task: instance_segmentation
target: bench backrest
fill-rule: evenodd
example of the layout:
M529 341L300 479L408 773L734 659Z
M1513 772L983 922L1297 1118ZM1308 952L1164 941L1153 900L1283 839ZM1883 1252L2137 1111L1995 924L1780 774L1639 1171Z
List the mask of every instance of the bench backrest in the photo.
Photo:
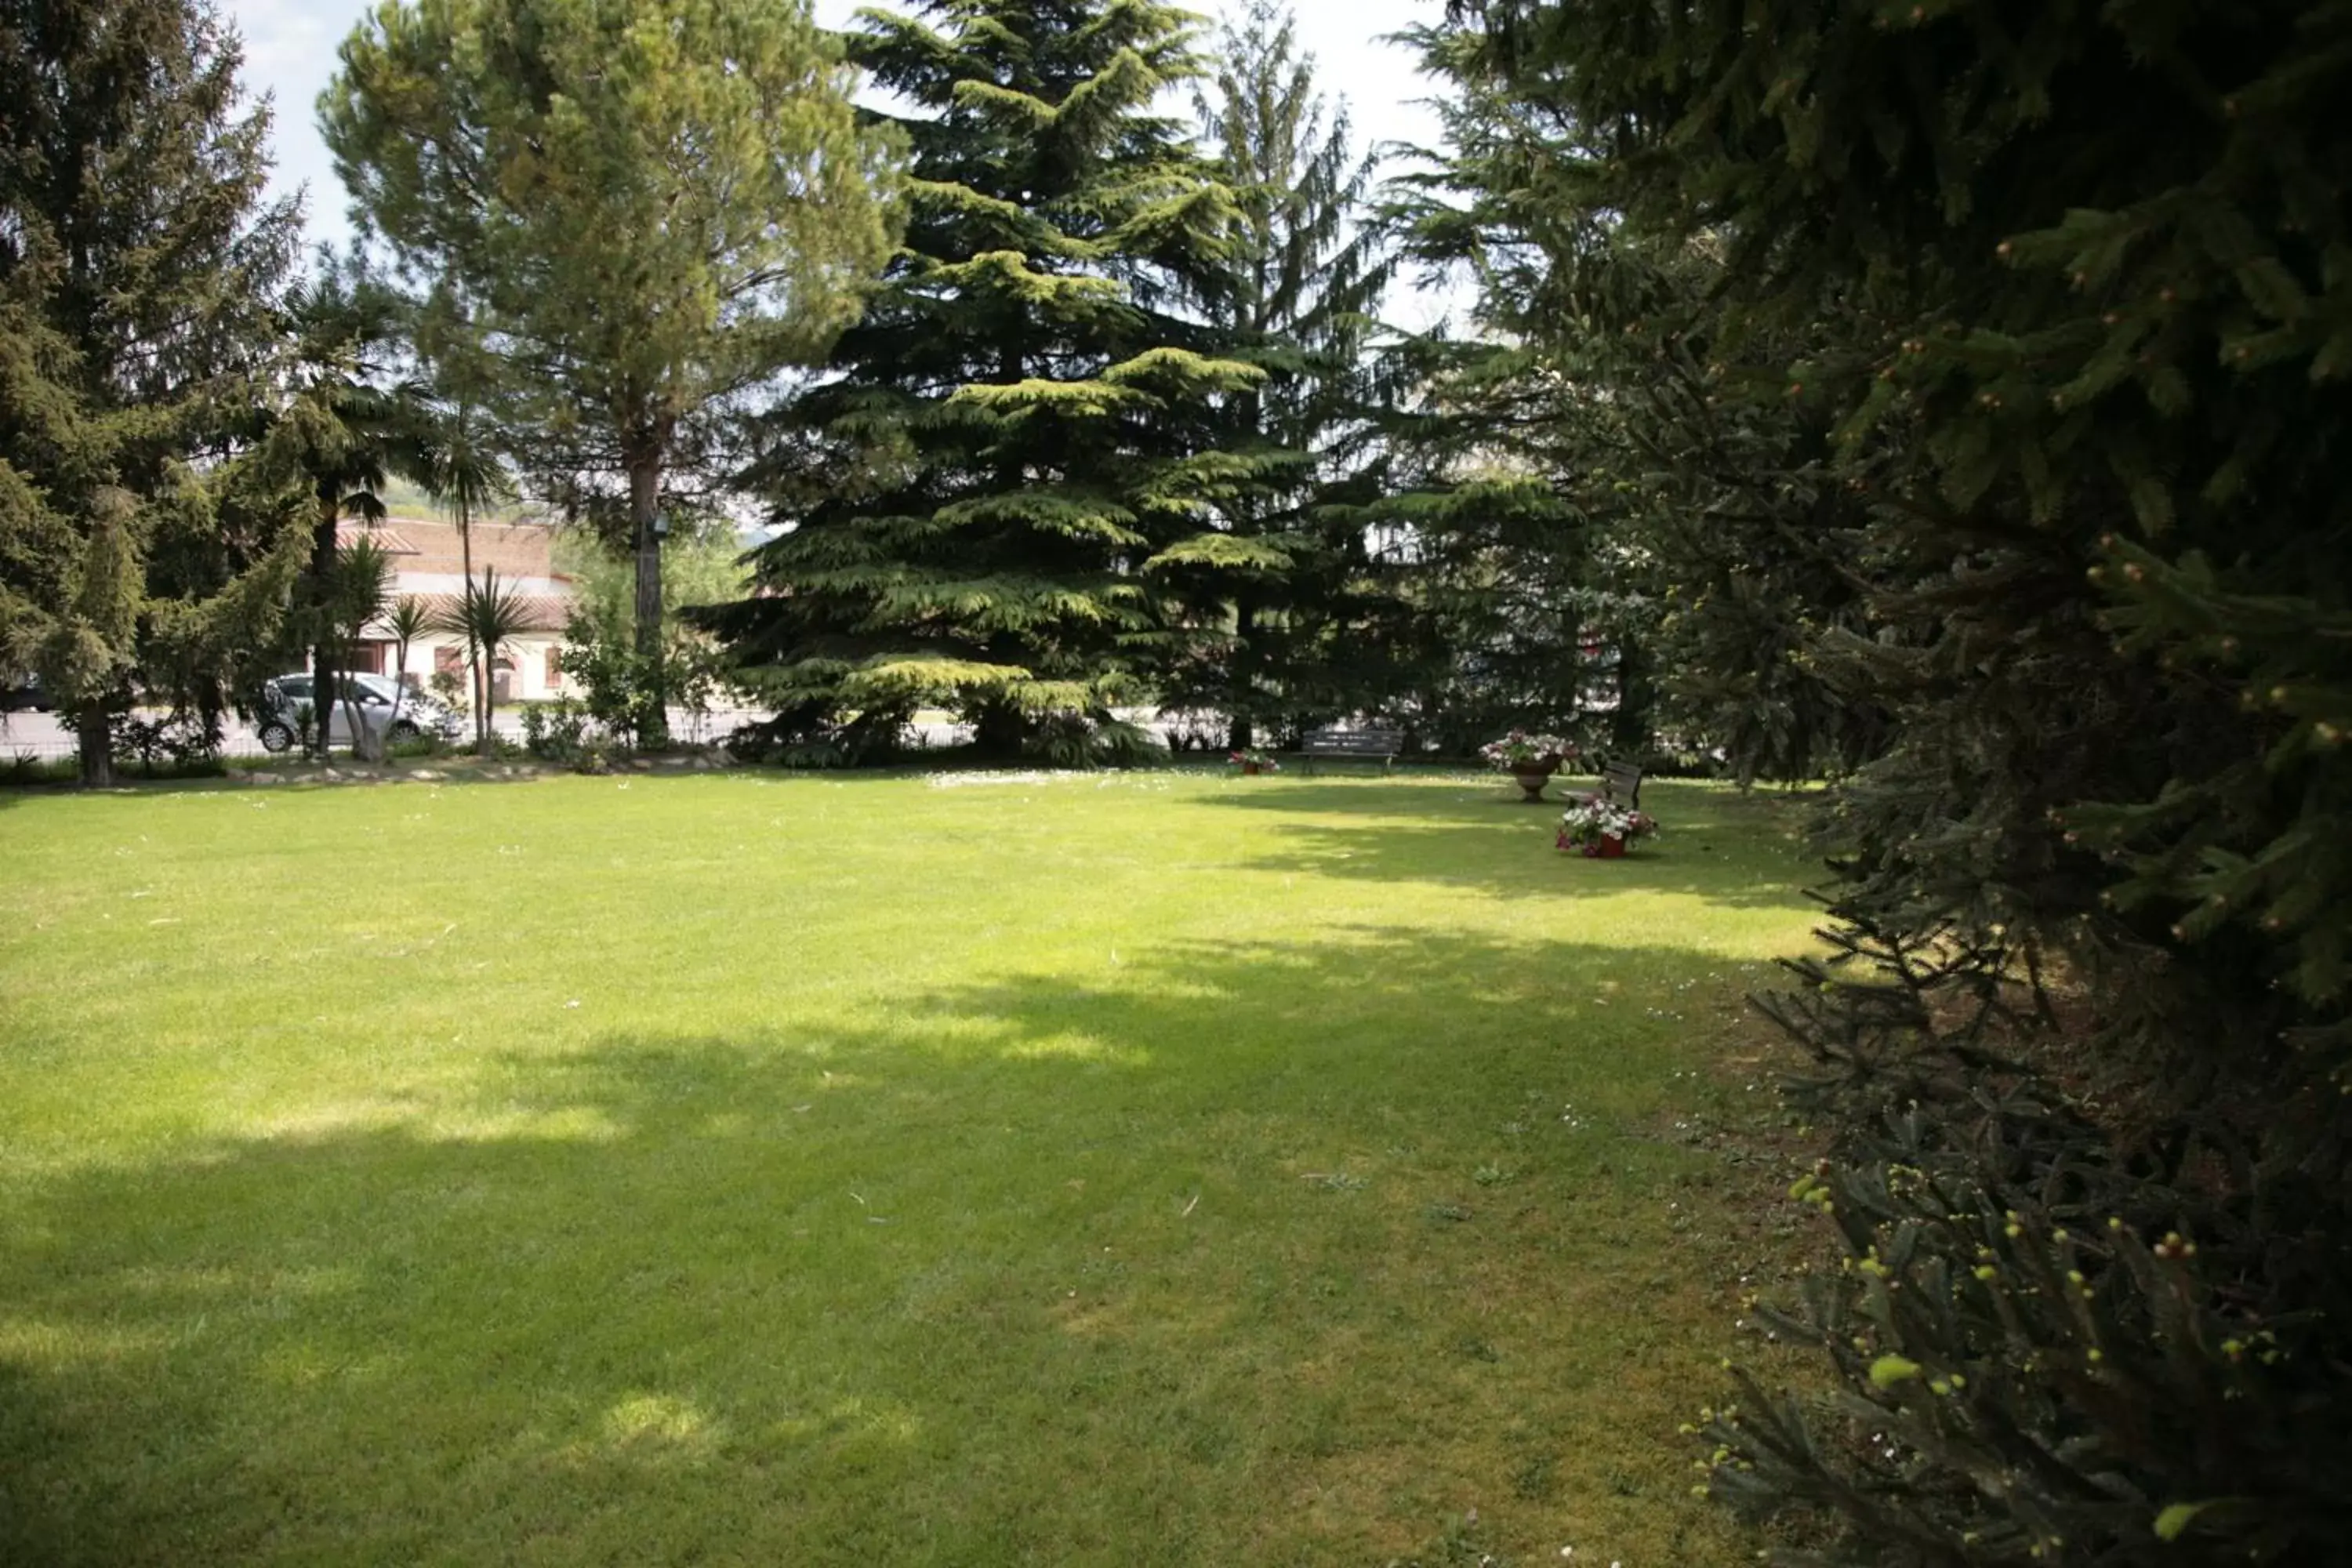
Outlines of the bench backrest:
M1372 729L1327 729L1307 733L1303 739L1301 750L1307 753L1332 754L1392 755L1399 748L1402 739L1402 731Z
M1602 769L1603 788L1609 796L1628 805L1637 805L1642 772L1637 766L1622 763L1608 763Z

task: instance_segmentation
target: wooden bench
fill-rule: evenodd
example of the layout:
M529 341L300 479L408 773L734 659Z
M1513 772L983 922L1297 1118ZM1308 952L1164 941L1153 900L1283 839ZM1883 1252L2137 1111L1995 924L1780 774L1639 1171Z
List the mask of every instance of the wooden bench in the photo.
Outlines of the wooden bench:
M1312 773L1317 761L1379 761L1386 771L1391 770L1402 745L1402 732L1394 729L1328 727L1306 734L1298 750L1279 754L1298 759L1302 773Z
M1638 809L1642 772L1637 766L1624 763L1607 763L1601 769L1601 787L1595 792L1572 792L1569 797L1573 801L1605 799L1630 808Z

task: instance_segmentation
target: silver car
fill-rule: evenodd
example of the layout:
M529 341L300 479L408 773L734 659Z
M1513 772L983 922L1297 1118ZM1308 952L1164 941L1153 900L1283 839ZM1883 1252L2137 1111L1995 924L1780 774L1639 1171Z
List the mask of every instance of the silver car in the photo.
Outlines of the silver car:
M339 674L338 684L343 699L331 705L330 744L352 745L351 713L356 708L362 728L371 741L394 744L433 735L448 742L458 741L466 731L465 721L435 696L412 690L400 700L397 718L393 715L397 689L392 678L357 671ZM258 739L266 751L281 753L294 746L313 709L314 677L297 671L265 681L257 719Z

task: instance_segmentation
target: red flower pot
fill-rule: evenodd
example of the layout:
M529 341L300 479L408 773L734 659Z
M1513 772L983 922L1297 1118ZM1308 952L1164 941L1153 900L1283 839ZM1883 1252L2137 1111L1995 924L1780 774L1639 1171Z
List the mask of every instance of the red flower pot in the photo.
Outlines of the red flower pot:
M1262 773L1262 764L1255 762L1244 762L1241 765L1241 772L1245 776L1256 776Z

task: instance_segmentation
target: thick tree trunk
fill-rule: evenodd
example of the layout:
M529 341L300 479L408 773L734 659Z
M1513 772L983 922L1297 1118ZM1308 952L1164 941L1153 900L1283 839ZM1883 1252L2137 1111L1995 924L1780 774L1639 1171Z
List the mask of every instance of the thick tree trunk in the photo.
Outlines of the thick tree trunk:
M1007 701L991 700L983 705L975 717L974 742L976 747L984 756L1011 761L1020 755L1027 731L1026 719L1018 707Z
M662 536L657 531L660 460L657 453L633 457L629 461L631 518L635 553L635 647L648 678L637 724L639 744L657 750L667 743L663 657Z
M77 738L81 785L92 788L111 787L115 782L110 731L106 714L101 707L80 710L76 719Z
M1621 641L1617 687L1618 705L1611 720L1612 746L1620 760L1634 761L1646 747L1649 741L1651 696L1646 663L1637 644L1628 637Z
M1228 702L1229 734L1228 744L1231 751L1247 750L1256 742L1251 713L1253 689L1251 637L1255 626L1254 608L1245 603L1235 604L1235 644L1231 665Z

